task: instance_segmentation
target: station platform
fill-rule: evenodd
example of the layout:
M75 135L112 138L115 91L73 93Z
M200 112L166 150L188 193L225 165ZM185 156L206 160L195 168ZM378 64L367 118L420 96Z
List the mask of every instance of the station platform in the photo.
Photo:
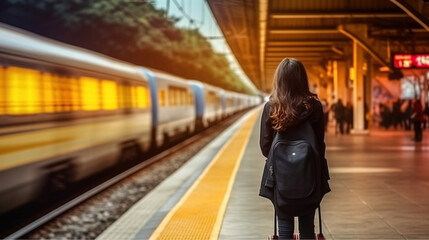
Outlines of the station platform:
M265 239L273 232L273 208L269 200L258 196L260 181L265 160L259 150L259 126L262 107L258 107L247 114L221 134L205 148L143 198L100 235L97 239L253 239ZM328 134L326 138L328 163L330 168L332 192L327 194L322 203L323 232L327 239L429 239L429 132L424 132L424 140L418 144L411 141L412 132L388 132L376 131L366 135L338 135ZM315 226L318 233L318 222L316 213Z

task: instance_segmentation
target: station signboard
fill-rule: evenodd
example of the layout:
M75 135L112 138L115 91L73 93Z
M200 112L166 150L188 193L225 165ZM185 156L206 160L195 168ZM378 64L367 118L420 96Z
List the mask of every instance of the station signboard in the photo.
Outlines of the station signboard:
M393 57L393 67L397 69L408 69L412 68L425 69L429 69L429 54L394 54Z

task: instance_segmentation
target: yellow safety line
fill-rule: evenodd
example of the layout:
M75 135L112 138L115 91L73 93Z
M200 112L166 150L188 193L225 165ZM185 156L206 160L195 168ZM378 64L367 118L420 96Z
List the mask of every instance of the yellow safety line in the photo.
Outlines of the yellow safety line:
M220 231L221 226L236 174L249 139L259 111L255 111L246 121L228 142L222 148L209 165L197 180L171 211L167 215L149 239L159 239L182 239L186 240L191 239L217 239Z

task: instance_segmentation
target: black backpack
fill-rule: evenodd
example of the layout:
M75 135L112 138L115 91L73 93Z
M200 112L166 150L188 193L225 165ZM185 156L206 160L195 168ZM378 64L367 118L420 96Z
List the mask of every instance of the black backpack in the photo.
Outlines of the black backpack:
M283 217L298 216L317 208L321 200L321 188L320 159L316 144L315 135L312 126L308 120L299 125L285 131L276 133L275 137L271 146L268 158L272 165L272 178L267 178L266 185L273 187L274 200L273 202L278 216Z

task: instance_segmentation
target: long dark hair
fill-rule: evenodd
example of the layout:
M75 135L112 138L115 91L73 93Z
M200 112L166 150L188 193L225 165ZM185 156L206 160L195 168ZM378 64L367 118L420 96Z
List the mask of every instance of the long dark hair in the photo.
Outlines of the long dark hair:
M270 102L272 103L272 108L270 116L272 120L274 130L279 131L285 130L287 128L294 125L298 122L300 116L303 112L307 112L311 110L311 105L308 101L312 98L315 98L316 95L310 92L309 88L307 75L304 67L302 63L296 59L292 58L285 58L280 63L277 68L274 76L273 91L270 98Z

